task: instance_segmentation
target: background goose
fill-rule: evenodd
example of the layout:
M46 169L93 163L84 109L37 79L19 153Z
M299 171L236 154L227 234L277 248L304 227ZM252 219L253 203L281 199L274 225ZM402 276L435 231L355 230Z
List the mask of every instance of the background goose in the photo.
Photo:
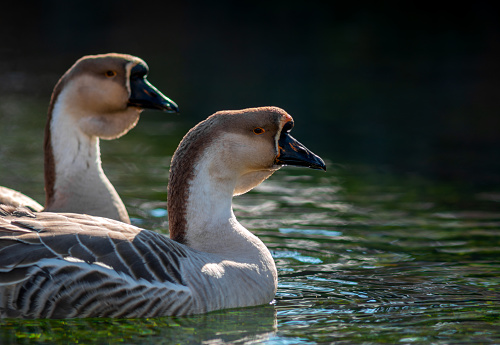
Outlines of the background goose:
M125 134L137 124L140 114L144 108L156 109L171 112L178 112L178 106L165 96L146 80L148 68L144 61L134 56L113 53L100 55L86 56L78 60L61 78L55 86L49 106L44 145L45 163L45 211L82 213L114 219L130 223L127 211L122 201L102 170L99 145L99 139L116 139ZM28 206L37 211L41 211L43 207L31 198L5 187L0 187L0 203L18 206Z
M76 214L32 213L26 208L0 207L0 280L0 316L33 318L110 317L146 317L203 313L218 309L249 306L269 303L274 297L277 286L277 272L272 256L264 243L246 229L236 220L231 204L233 195L242 194L258 185L283 165L289 164L321 169L326 169L323 161L289 135L294 120L284 111L274 106L216 113L190 130L182 140L172 159L168 191L168 203L170 239L160 234L108 219Z

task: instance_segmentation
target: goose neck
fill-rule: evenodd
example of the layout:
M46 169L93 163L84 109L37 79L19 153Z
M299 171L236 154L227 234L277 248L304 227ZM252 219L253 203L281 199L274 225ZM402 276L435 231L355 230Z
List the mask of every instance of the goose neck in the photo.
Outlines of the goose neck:
M98 136L90 136L80 130L78 123L79 115L72 113L71 107L67 106L62 102L57 102L54 107L47 126L45 149L45 168L46 210L56 212L69 212L84 213L116 219L126 222L130 222L124 205L116 191L107 178L102 168L100 155L99 140Z
M226 237L234 232L234 224L237 222L232 209L232 198L234 189L236 185L236 179L229 176L224 176L222 167L214 161L210 159L201 159L194 169L193 177L189 184L189 188L186 212L187 224L187 242L192 246L198 244L207 244L221 239L220 235Z

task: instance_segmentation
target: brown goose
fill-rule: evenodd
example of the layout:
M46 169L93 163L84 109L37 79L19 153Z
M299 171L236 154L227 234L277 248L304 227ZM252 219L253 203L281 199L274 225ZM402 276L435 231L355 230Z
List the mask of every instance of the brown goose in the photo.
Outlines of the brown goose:
M101 55L86 56L78 60L61 78L54 88L49 108L45 136L44 150L45 156L45 184L46 198L44 211L81 213L110 218L130 223L125 206L114 188L102 170L100 156L99 139L116 139L125 134L137 124L140 114L144 108L156 109L171 112L178 112L178 106L165 96L146 80L148 68L144 61L134 56L114 53ZM27 206L39 212L44 208L31 198L5 187L0 187L0 203L18 206Z
M242 194L258 185L282 166L288 164L326 170L324 162L288 134L293 126L293 120L284 110L273 107L263 107L243 110L218 112L196 126L186 134L172 158L168 190L168 204L170 239L163 235L109 219L76 214L32 213L26 208L0 207L0 269L0 317L46 318L103 317L147 317L203 313L219 309L259 305L269 303L274 298L277 287L277 272L272 256L263 242L240 224L235 217L231 204L233 195Z

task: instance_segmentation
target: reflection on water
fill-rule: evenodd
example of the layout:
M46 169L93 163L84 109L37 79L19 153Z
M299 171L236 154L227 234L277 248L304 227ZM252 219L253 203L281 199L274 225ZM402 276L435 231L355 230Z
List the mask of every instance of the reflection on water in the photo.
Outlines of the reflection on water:
M138 320L0 320L0 343L17 342L82 342L248 344L313 344L337 341L343 343L367 342L404 343L498 343L500 339L500 210L500 189L474 191L466 187L428 181L414 176L399 176L375 171L375 167L336 166L330 163L326 173L286 167L253 191L234 200L236 214L242 223L262 238L271 250L279 271L279 289L273 305L217 312L193 317ZM150 134L150 129L161 127L154 120L142 118L138 128L118 141L102 143L104 168L126 203L135 224L162 232L168 228L165 197L170 156L184 132L183 127L165 126L170 135L168 143ZM0 184L18 188L43 202L41 147L44 118L27 121L30 111L37 106L27 103L8 121L0 114L4 126L0 127L2 168L0 172Z
M276 310L271 306L240 309L187 317L177 318L173 317L165 318L139 319L108 319L32 320L0 320L0 337L2 344L9 343L75 343L90 344L94 343L181 344L233 344L265 342L276 334Z
M317 203L307 203L307 193L301 192L315 187L301 187L300 183L287 182L287 194L292 202L282 206L288 215L302 214L293 218L294 228L279 228L277 232L261 231L261 236L269 237L280 272L280 283L277 297L278 325L280 333L320 342L335 340L349 342L360 341L441 343L474 341L495 343L499 336L500 295L499 290L500 214L496 198L485 198L484 193L461 196L465 198L477 198L476 209L462 209L461 201L444 207L450 195L439 194L440 185L434 185L427 181L411 182L393 177L391 185L366 183L358 178L376 179L376 173L346 176L345 173L356 174L356 168L351 168L336 171L335 176L342 176L346 186L335 194L324 195L320 189L308 199L323 200ZM415 196L415 190L432 188ZM302 217L308 217L308 224L298 221ZM316 181L329 179L318 174ZM276 179L274 183L283 185L283 179ZM268 194L254 197L270 198Z

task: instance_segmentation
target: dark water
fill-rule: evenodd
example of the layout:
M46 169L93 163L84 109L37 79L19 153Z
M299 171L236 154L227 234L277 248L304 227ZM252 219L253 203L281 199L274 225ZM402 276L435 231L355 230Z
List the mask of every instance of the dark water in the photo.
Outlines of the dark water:
M272 251L279 270L279 289L273 305L222 311L190 317L131 320L96 319L78 320L0 320L0 343L79 343L244 344L397 343L407 344L424 343L443 344L480 343L491 344L500 342L500 188L473 189L469 185L427 180L419 175L396 174L383 167L344 165L329 161L327 173L287 167L282 169L255 190L234 200L235 212L241 223L258 235ZM183 119L148 113L131 133L117 141L101 143L105 171L123 198L135 224L166 233L166 187L170 157L186 128ZM0 133L1 185L17 188L43 202L41 146L46 104L13 99L3 99L0 105Z

